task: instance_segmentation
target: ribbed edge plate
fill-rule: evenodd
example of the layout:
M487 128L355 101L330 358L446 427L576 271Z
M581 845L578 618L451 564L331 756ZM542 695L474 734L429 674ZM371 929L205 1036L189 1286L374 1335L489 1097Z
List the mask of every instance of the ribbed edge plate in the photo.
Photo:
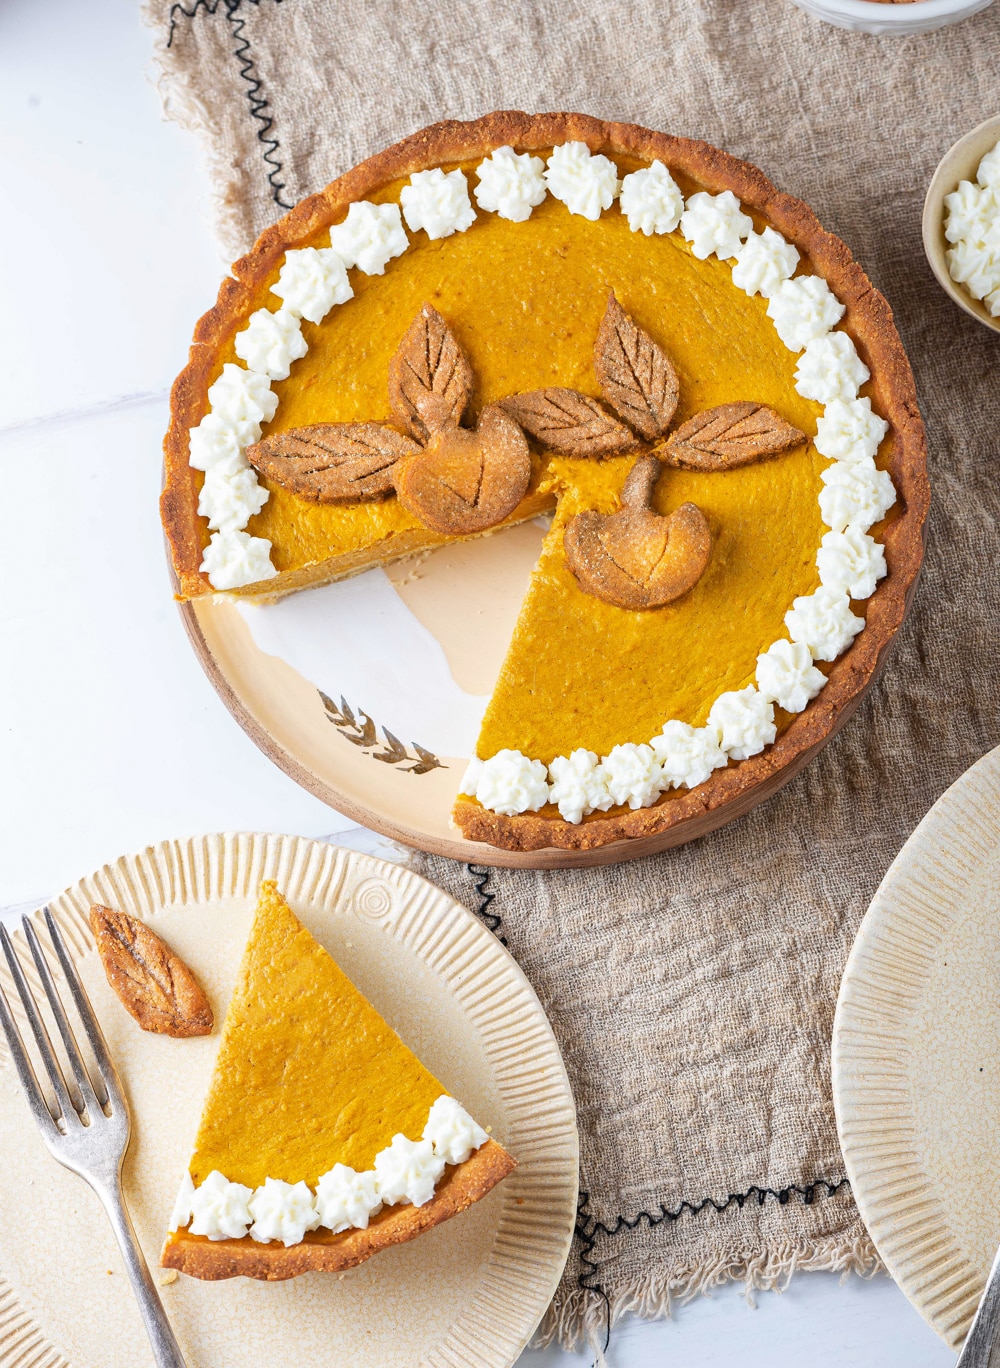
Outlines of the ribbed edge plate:
M469 1213L342 1276L311 1274L284 1284L200 1283L182 1277L161 1293L192 1368L241 1363L398 1366L505 1368L517 1357L552 1298L571 1244L578 1192L578 1144L573 1101L560 1055L543 1010L516 963L470 912L412 872L352 851L294 837L233 834L167 842L104 867L50 903L73 949L131 1096L135 1133L126 1166L126 1191L147 1256L155 1263L177 1182L186 1160L218 1036L187 1042L142 1034L114 1000L99 968L85 914L94 901L121 907L157 925L199 973L217 1009L224 1005L262 878L275 878L294 908L444 1082L488 1122L520 1162L516 1173ZM0 1062L0 1147L17 1177L0 1200L0 1359L1 1368L136 1368L152 1361L103 1216L80 1181L57 1166L44 1151L5 1056Z
M1000 748L986 755L943 795L913 833L885 877L863 921L844 974L833 1030L833 1086L839 1133L852 1188L865 1223L894 1279L941 1337L955 1349L964 1341L1000 1237Z

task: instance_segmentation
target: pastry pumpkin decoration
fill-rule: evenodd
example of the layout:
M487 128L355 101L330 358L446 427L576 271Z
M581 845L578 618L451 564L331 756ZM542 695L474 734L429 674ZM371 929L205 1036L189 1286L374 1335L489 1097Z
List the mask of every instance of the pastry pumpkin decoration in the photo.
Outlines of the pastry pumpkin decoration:
M621 493L621 509L607 516L588 509L574 517L565 530L564 548L568 565L583 590L624 609L649 609L669 603L692 588L707 567L711 551L711 533L705 516L695 504L688 502L666 517L652 510L652 494L663 467L655 455L640 456L629 472Z
M405 334L390 363L388 391L393 416L406 433L387 423L320 424L276 434L247 449L247 459L260 472L309 501L327 503L358 502L395 492L403 506L431 530L447 535L471 535L500 523L512 513L527 492L531 471L528 443L520 426L497 405L484 407L474 430L460 425L472 393L474 379L471 365L442 316L426 304Z
M516 395L502 404L538 442L568 455L597 457L627 453L651 442L653 451L637 459L624 484L619 511L607 515L585 510L570 520L563 537L567 563L582 589L616 606L637 611L663 606L689 591L700 578L710 559L711 536L707 521L695 504L686 503L667 518L652 511L652 495L664 465L718 472L791 449L805 441L805 435L766 406L742 400L701 412L668 436L679 400L679 379L670 358L622 308L612 290L595 344L594 368L605 402L572 390L553 388Z
M471 364L442 316L427 303L409 327L389 365L388 391L394 422L320 424L271 435L247 450L247 459L261 473L309 502L350 503L383 498L394 492L404 507L431 530L448 535L473 535L501 523L514 512L527 492L532 468L526 434L545 449L588 460L641 451L624 484L617 513L580 512L569 522L563 538L568 563L582 590L632 611L659 607L685 594L702 576L711 555L711 533L703 513L689 502L667 517L653 511L652 495L664 466L719 472L789 450L805 441L805 436L768 407L751 401L732 402L699 413L671 433L680 391L678 374L668 355L622 308L612 290L596 341L593 363L603 399L555 386L514 395L483 408L474 429L463 425L475 381Z

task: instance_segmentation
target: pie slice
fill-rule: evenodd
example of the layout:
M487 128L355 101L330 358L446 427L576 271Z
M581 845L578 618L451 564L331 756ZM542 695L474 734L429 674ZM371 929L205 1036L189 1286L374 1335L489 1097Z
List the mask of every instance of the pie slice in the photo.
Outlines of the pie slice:
M482 1130L421 1063L298 920L272 882L265 882L221 1035L218 1056L192 1154L162 1255L161 1264L209 1281L242 1275L272 1282L314 1270L343 1270L390 1246L408 1241L477 1202L516 1167L514 1159Z

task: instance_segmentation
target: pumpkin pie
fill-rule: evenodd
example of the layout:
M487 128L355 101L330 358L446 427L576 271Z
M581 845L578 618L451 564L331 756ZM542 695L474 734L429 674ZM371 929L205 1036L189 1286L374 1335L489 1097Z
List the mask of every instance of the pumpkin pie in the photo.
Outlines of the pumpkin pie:
M162 1255L161 1264L210 1281L241 1275L271 1282L312 1270L343 1270L390 1246L408 1241L475 1203L515 1168L515 1161L445 1091L297 919L273 883L265 881L222 1032L215 1066L190 1162Z
M840 241L825 232L805 204L777 191L758 170L705 144L578 116L499 113L474 122L437 124L356 168L264 233L198 326L189 364L174 387L162 509L179 593L272 596L330 581L456 538L490 535L541 513L554 515L453 816L466 837L509 849L588 848L702 822L701 831L772 791L798 768L852 711L901 622L919 570L928 498L925 443L911 373L888 306Z

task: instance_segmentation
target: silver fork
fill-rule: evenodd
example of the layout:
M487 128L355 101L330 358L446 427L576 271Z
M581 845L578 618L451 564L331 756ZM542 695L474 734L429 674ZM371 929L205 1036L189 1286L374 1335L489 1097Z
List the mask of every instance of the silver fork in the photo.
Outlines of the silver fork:
M49 1035L6 929L0 924L0 942L55 1099L51 1104L44 1096L4 992L0 987L0 1022L31 1111L48 1149L58 1162L85 1180L97 1194L113 1227L149 1338L158 1368L185 1368L184 1360L151 1277L122 1196L121 1169L130 1138L130 1114L122 1086L93 1009L50 910L44 909L46 926L96 1064L96 1076L92 1082L65 1011L40 942L30 919L22 917L22 926L75 1082L75 1096L53 1049Z
M963 1346L956 1368L990 1368L996 1347L1000 1340L1000 1250L996 1255L978 1308Z

